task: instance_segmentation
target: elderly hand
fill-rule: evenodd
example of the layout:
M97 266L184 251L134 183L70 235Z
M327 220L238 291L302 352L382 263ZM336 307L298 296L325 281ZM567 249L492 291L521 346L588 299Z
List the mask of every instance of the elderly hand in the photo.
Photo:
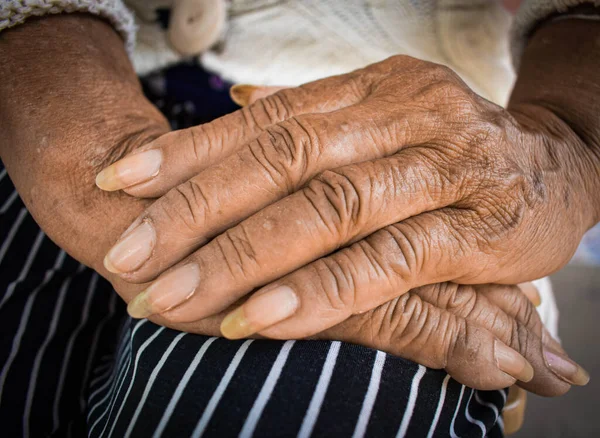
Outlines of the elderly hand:
M450 280L457 282L515 282L549 273L566 263L584 231L596 220L598 212L591 193L598 182L585 171L596 166L594 152L565 119L533 99L518 99L508 112L476 96L449 69L400 56L348 75L319 81L296 89L284 90L237 113L204 126L168 135L99 174L99 186L142 196L159 195L185 178L202 171L164 196L138 218L106 258L106 267L131 282L147 281L197 248L201 248L164 274L130 304L130 313L139 317L157 314L167 323L195 321L220 312L257 287L268 284L225 320L221 330L232 338L256 333L279 338L307 337L382 304L421 285ZM576 378L574 383L585 383L586 378Z
M165 120L143 95L118 37L107 23L92 17L74 14L55 16L29 22L5 33L0 44L0 76L7 79L0 84L0 118L4 134L0 139L0 154L11 177L32 214L51 238L78 260L93 267L111 281L120 295L128 302L148 285L127 283L103 269L102 258L121 231L152 202L96 190L92 182L99 166L164 134L168 129ZM406 357L421 363L448 369L460 381L481 388L502 388L520 378L524 387L544 395L562 394L585 376L552 339L545 339L540 322L532 306L515 287L495 285L470 287L446 283L413 290L371 311L354 316L314 337L354 342ZM212 335L217 334L225 313L191 323L174 323L156 315L151 318L154 322L185 331ZM58 36L62 45L52 44Z
M144 151L118 162L100 174L99 185L113 190L138 181L130 177L143 175L147 182L128 189L128 193L154 195L212 163L220 161L177 186L149 207L133 224L106 256L105 267L130 282L149 281L175 263L129 305L130 313L138 318L158 313L172 322L194 321L219 312L258 287L264 286L222 327L226 335L236 338L258 332L284 338L309 336L423 285L447 281L462 283L517 283L551 273L566 264L597 213L590 201L590 182L580 170L593 164L592 153L563 120L536 102L522 102L509 112L477 96L448 68L406 57L396 57L347 75L326 79L294 89L283 90L214 123L163 136ZM254 308L252 322L246 319L250 306Z
M351 316L341 323L315 335L311 339L336 340L359 344L411 360L431 368L444 369L457 381L471 387L485 390L500 389L515 383L527 390L543 396L561 395L570 389L570 385L585 385L589 380L588 373L570 359L560 345L546 331L532 303L539 302L539 293L530 282L519 287L498 285L467 286L450 283L442 283L414 289L372 310ZM217 336L225 312L192 323L174 324L177 329ZM174 326L171 322L157 314L149 318L159 324Z

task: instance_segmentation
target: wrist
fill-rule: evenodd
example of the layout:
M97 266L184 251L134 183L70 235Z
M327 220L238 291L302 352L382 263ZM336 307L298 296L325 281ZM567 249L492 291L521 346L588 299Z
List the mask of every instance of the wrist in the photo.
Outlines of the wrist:
M95 187L95 176L104 167L123 155L169 130L165 118L145 99L118 34L104 21L81 13L48 17L26 23L2 33L0 43L0 121L0 155L19 193L33 216L50 238L81 262L103 273L102 258L121 233L148 203L122 194L103 192Z
M523 56L521 65L508 108L510 112L527 112L538 121L546 135L546 147L564 174L564 181L573 186L564 188L578 196L586 227L591 227L600 220L600 123L597 116L600 111L600 79L597 74L600 69L600 48L596 43L600 38L600 22L572 19L547 23L539 28L531 38Z

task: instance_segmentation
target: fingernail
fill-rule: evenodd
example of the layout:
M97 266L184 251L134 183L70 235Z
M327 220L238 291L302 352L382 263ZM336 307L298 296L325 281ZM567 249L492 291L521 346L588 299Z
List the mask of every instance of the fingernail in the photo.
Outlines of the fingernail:
M115 191L137 184L144 182L156 176L159 172L162 160L162 153L160 149L151 149L146 151L131 154L101 171L96 178L96 185L101 189L107 191Z
M514 350L496 339L494 348L495 356L497 363L499 369L516 379L523 382L528 382L534 377L534 371L532 367L524 357Z
M288 318L296 312L299 302L297 297L293 290L286 286L281 286L262 294L254 296L240 307L226 316L221 325L221 331L224 337L231 339L238 339L247 337Z
M543 352L546 364L553 373L562 380L572 385L583 386L587 385L590 379L589 373L576 363L564 355L554 350L549 345L544 345Z
M150 257L156 241L156 237L154 228L149 222L143 222L119 240L108 252L104 260L104 266L109 272L116 273L123 273L135 271Z
M534 306L537 307L541 305L541 297L537 288L533 283L529 282L525 283L520 283L518 286L521 290Z
M240 106L244 107L248 105L251 97L252 93L258 89L259 87L253 85L243 84L238 84L240 85L235 85L230 88L230 96L233 101Z
M197 264L188 264L173 270L158 279L149 287L144 291L138 295L128 304L127 311L131 317L141 319L149 316L167 311L179 305L191 297L198 286L200 282L200 271Z

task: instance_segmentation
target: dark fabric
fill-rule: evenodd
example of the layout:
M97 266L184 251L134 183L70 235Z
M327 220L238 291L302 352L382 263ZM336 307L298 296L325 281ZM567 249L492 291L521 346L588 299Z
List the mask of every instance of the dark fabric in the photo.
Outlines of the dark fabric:
M407 436L446 436L502 436L500 421L496 420L507 396L504 391L480 392L461 386L442 371L428 370L411 362L363 347L335 342L297 341L236 341L180 333L143 321L131 321L126 315L123 303L105 280L64 253L45 236L24 207L1 163L0 166L0 435L5 436L180 437L199 435L214 437L243 436L271 437L308 436L346 436L393 437L404 431ZM236 108L227 96L228 85L192 64L181 65L144 79L145 92L178 128L205 121Z

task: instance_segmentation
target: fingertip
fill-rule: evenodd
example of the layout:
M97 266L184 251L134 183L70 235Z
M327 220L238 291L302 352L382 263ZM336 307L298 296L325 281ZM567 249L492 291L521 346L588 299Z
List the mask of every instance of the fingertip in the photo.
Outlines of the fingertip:
M246 84L238 84L230 87L230 96L233 101L240 106L243 107L247 106L250 102L251 96L259 87L254 85Z
M226 339L235 340L250 336L255 333L244 314L243 308L240 307L228 314L223 320L220 326L221 333Z
M544 359L548 368L560 379L572 385L581 386L586 386L590 380L590 375L584 368L569 357L559 352L554 350L549 345L544 345L543 350Z
M96 185L101 189L107 191L114 191L121 190L134 185L146 182L150 180L159 174L162 163L162 151L159 149L150 149L140 152L135 152L112 164L100 172L96 177Z
M127 311L130 316L135 319L141 319L146 318L154 314L151 307L148 302L148 292L144 291L137 295L134 299L129 302L127 307Z
M541 297L539 292L536 286L531 282L525 282L527 283L522 283L518 285L519 288L522 292L536 308L541 305Z
M494 345L494 353L497 365L499 369L513 378L525 383L531 381L534 376L534 370L531 364L520 354L502 342L496 339Z
M111 262L109 257L108 254L104 257L103 262L103 264L106 270L114 274L121 274L122 272L117 269Z
M295 292L289 286L279 286L262 293L255 294L247 302L226 316L221 325L221 331L224 337L231 339L236 339L245 338L271 327L278 323L283 321L292 316L297 310L299 306L299 300Z
M114 164L102 170L99 174L97 174L95 181L96 186L102 190L107 191L116 191L122 188L118 181L115 177Z
M289 87L279 86L260 86L245 84L238 84L240 85L235 85L230 88L230 97L235 103L242 107L252 104L258 100L264 98Z

